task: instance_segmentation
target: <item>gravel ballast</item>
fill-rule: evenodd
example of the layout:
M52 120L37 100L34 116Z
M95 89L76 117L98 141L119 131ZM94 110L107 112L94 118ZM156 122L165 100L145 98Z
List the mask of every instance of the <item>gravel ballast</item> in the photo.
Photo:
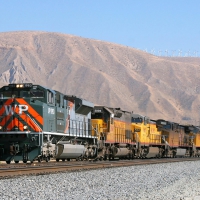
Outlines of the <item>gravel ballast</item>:
M40 199L44 200L67 199L72 200L70 199L80 200L85 199L89 200L96 199L109 200L138 199L147 200L145 199L180 200L200 199L200 161L193 161L191 162L185 162L161 164L114 168L108 168L95 170L74 172L70 172L47 175L31 176L24 176L16 178L0 180L0 195L1 199Z

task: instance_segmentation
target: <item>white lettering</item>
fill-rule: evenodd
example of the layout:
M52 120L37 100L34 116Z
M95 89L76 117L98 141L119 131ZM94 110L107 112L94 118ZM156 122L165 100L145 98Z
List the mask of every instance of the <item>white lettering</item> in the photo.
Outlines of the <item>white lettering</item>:
M48 108L48 114L55 114L55 112L53 108Z
M6 115L13 115L15 112L17 105L15 104L13 108L11 105L4 105L5 109ZM18 105L19 109L19 114L22 114L23 111L27 111L28 110L28 106L26 105Z
M15 103L14 108L12 108L12 106L11 105L4 105L5 108L5 111L6 111L6 115L9 115L9 114L13 115L15 111L17 105ZM13 109L14 109L14 110Z
M19 107L19 114L22 114L23 111L27 111L28 110L28 106L26 105L18 105Z

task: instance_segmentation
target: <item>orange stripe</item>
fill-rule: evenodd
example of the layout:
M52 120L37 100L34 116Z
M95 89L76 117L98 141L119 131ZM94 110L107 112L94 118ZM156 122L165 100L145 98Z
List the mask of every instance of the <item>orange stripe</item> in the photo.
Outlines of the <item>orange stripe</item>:
M17 126L18 126L19 130L22 131L23 131L23 127L24 125L19 121L17 121L19 120L15 118L14 121L15 122L14 125Z
M23 105L27 105L28 107L28 112L32 115L34 119L38 121L42 126L43 124L43 118L29 105L25 100L20 98L21 99L17 98L16 100L19 101L17 102Z
M31 120L32 119L28 118L27 122L36 132L40 132L42 129L41 128L36 126Z
M23 111L21 115L19 115L31 128L37 132L41 131L40 130L31 120ZM16 112L19 113L19 109L20 108L16 107Z
M29 104L22 99L15 99L19 102L22 100L21 102L29 107L29 111L30 109L33 114L32 115L32 116L43 125L43 119ZM37 132L42 130L39 126L39 128L32 122L30 118L26 116L24 112L19 116L31 127L31 128ZM19 130L23 131L23 124L16 118L14 118L7 127L7 129L8 127L11 131L13 127L16 126L20 125ZM13 101L13 99L8 99L4 104L0 110L0 115L1 115L5 112L5 108L4 105L10 105ZM4 126L8 120L9 120L12 115L5 115L5 116L0 123L1 126ZM17 107L16 106L15 113L19 113L19 108Z
M4 105L7 105L8 99L4 104L0 110L0 115L1 115L5 112L5 108Z
M12 130L14 126L17 126L21 132L22 130L23 132L23 127L24 125L16 118L14 118L7 127L7 131ZM30 118L25 118L28 117L22 114L21 117L26 123L27 121L27 123L31 128L37 132L41 131L38 129L40 128L36 128L38 127L32 122L31 122Z
M33 123L28 123L30 122L30 118L28 117L23 113L19 116L32 128L32 129L36 131L39 130L36 125L33 125ZM17 118L14 118L7 127L8 128L10 128L10 131L13 127L13 126L12 124L16 124L14 125L18 126L17 122L19 121L18 120ZM4 126L5 125L8 120L9 122L9 120L11 116L5 116L1 122L0 123L1 126ZM15 111L18 112L19 112L19 110L17 106ZM19 123L22 124L22 128L23 130L23 125L20 121ZM21 130L20 126L19 129ZM15 122L13 123L13 122L13 121ZM15 121L17 121L16 123Z
M22 130L23 132L23 124L19 121L17 121L19 120L15 118L15 119L11 121L9 125L7 127L7 131L12 130L14 126L17 126L21 132ZM18 127L18 125L19 125L19 126Z
M3 113L5 112L5 105L10 105L13 101L13 99L8 99L4 104L0 110L0 116L4 114ZM6 122L7 121L8 121L11 115L6 116L5 114L5 116L1 122L0 123L1 126L4 126Z
M9 120L10 116L5 116L0 123L1 126L4 126L7 121Z
M4 104L0 110L0 115L3 115L4 111L5 113L5 109L4 105L10 105L13 101L13 99L8 99Z

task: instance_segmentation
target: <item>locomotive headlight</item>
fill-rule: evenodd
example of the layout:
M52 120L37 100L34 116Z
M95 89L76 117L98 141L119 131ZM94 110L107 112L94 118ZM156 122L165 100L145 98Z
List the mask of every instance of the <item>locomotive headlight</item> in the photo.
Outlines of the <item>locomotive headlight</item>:
M0 126L0 130L2 130L2 126Z
M26 125L22 128L24 128L25 131L28 127Z
M22 84L18 84L17 83L16 88L23 88L25 86Z

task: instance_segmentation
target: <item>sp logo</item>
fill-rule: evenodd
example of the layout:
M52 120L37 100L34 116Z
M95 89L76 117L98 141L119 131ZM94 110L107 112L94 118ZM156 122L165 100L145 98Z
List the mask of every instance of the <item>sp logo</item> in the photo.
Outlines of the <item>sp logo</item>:
M13 108L11 105L4 105L5 109L6 115L13 115L15 112L17 105L19 107L19 114L22 114L23 111L27 111L28 110L28 106L26 105L18 105L15 104Z

